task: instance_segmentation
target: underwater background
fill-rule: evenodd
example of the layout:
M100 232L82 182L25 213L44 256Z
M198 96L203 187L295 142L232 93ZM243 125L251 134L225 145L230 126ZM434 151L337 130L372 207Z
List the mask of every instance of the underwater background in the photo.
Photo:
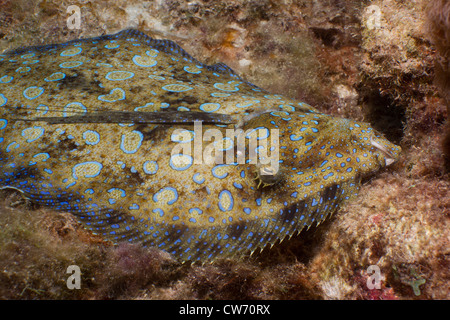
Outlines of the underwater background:
M35 207L20 200L19 193L2 191L0 199L0 298L7 299L450 299L450 232L449 131L447 121L450 96L450 3L444 0L428 1L236 1L21 1L0 0L0 52L24 46L48 44L114 33L132 27L156 38L173 40L199 61L208 64L224 62L243 78L268 91L309 103L323 113L367 122L403 149L400 160L376 175L365 180L356 199L346 204L327 221L248 258L218 261L213 264L196 265L180 264L165 252L132 244L112 245L84 230L71 215ZM66 284L69 265L78 265L81 271L81 289L69 290ZM367 268L376 265L381 271L381 288L371 290L366 284L372 274ZM81 20L79 28L70 29L73 13L68 6L79 7Z

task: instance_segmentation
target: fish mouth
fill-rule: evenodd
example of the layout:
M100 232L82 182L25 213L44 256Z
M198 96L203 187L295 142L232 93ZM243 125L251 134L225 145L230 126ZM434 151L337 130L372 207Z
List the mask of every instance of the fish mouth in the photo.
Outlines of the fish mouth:
M379 151L385 156L385 165L388 166L395 162L395 158L393 154L384 146L380 144L380 143L376 141L371 137L370 144L374 147Z

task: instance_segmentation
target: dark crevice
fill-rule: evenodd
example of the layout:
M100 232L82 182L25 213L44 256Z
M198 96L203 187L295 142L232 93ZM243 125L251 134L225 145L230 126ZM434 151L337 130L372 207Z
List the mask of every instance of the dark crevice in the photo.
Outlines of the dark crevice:
M402 138L404 133L403 131L406 120L405 108L397 105L388 96L381 96L379 92L373 91L364 96L363 101L363 112L365 121L370 123L374 129L382 133L390 141L396 144L399 144Z

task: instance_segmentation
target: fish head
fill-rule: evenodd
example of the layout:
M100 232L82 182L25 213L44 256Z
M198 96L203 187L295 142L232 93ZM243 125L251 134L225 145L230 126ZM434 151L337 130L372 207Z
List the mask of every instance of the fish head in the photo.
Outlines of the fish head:
M259 116L259 121L252 125L269 127L273 133L278 135L277 148L270 148L279 152L272 152L271 166L265 165L260 166L259 177L263 184L272 185L279 181L290 181L291 186L303 185L310 182L320 187L330 183L338 183L344 181L356 180L362 176L373 173L384 167L388 166L398 160L402 148L389 141L367 123L355 121L318 113L293 112L289 113L281 111L268 113Z

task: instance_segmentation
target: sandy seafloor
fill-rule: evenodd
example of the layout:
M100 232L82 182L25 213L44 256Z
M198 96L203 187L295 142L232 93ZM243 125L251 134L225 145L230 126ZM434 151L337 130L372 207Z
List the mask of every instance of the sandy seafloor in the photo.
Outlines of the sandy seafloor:
M195 58L209 64L223 61L247 80L269 91L305 101L325 113L369 122L393 142L402 146L403 152L398 162L364 181L357 199L341 207L330 220L258 254L238 260L226 260L204 265L181 265L164 252L128 244L114 246L87 232L69 214L51 211L18 201L18 194L3 192L0 199L0 299L423 299L450 299L450 189L448 165L445 155L450 139L445 140L449 90L445 80L449 73L450 33L449 19L450 7L448 1L435 1L432 9L425 8L430 1L403 1L385 0L363 1L269 1L183 1L169 0L145 1L129 0L107 1L0 0L0 52L21 46L47 44L117 32L132 26L154 37L174 40ZM78 265L82 273L81 289L69 290L66 285L68 265ZM77 5L81 10L81 29L69 30L66 22L68 5ZM381 276L381 288L372 290L367 287L370 265L378 266Z

